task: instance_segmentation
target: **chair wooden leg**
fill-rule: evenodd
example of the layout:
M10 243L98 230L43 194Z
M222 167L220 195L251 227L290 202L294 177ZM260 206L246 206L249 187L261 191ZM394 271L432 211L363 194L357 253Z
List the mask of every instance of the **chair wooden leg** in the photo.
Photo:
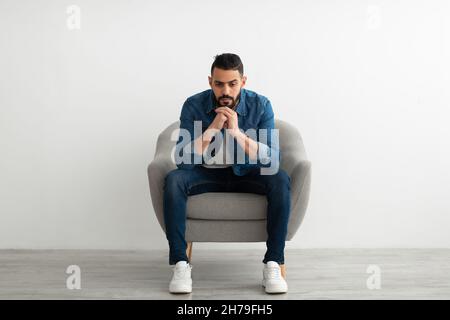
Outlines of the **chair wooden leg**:
M285 279L286 279L286 269L285 264L281 264L280 266L281 272L282 277Z
M186 254L189 260L189 263L191 263L192 255L192 248L193 244L192 242L188 242L187 245Z

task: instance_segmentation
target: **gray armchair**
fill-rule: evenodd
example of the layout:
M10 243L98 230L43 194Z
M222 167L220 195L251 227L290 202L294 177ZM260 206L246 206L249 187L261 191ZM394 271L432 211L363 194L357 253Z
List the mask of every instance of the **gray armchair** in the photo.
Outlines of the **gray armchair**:
M267 201L264 195L245 193L227 193L211 192L188 197L187 208L187 218L185 239L188 243L188 256L190 257L193 242L265 242L267 238L266 227L266 217ZM279 129L281 160L280 167L285 170L291 179L291 211L288 226L287 240L291 240L297 231L303 219L307 206L309 197L311 174L311 164L307 158L301 136L297 129L285 121L276 119L275 128ZM163 212L163 190L165 177L169 171L177 168L172 159L172 154L176 141L171 141L171 135L179 126L179 120L168 126L158 137L155 155L153 160L148 167L148 174L152 203L160 226L165 231Z

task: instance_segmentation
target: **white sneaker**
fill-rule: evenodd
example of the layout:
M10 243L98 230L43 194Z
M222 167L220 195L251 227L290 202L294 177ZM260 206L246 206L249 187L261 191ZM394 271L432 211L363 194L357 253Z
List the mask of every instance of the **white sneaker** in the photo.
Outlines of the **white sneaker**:
M281 275L281 271L280 267L278 263L274 261L268 261L265 265L263 271L263 279L262 284L265 289L265 293L286 293L288 290L287 282L285 280Z
M192 293L192 285L191 272L192 266L185 261L178 261L173 269L174 273L169 286L169 293Z

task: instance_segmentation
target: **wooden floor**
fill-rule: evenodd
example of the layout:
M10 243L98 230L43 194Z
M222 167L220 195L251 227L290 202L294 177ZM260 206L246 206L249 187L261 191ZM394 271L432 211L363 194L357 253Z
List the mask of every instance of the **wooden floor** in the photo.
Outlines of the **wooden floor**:
M278 295L266 295L261 285L263 251L247 250L193 250L193 293L186 295L173 295L168 292L168 284L172 274L172 269L168 264L167 251L47 251L7 250L0 251L0 299L204 299L373 299L450 299L450 249L307 249L286 251L287 278L289 286L289 293ZM78 265L81 269L81 290L69 290L66 286L66 270L69 265ZM380 289L368 289L366 280L372 275L366 271L371 264L380 268Z

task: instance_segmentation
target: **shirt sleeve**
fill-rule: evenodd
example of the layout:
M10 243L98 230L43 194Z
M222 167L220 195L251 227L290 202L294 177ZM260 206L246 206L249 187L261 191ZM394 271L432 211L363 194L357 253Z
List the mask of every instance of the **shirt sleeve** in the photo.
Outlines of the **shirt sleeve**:
M275 165L273 162L275 161L280 162L279 142L279 138L278 131L275 127L274 118L274 114L270 100L266 100L264 107L264 112L258 125L257 135L258 139L258 161L257 165L260 167L267 167ZM265 129L265 134L263 138L260 133L260 129Z
M180 131L176 145L174 157L177 167L181 169L193 169L195 165L202 164L203 160L203 156L195 152L194 144L194 140L199 137L202 133L202 128L200 122L200 130L195 130L195 121L192 109L193 107L187 99L183 105L180 117Z

